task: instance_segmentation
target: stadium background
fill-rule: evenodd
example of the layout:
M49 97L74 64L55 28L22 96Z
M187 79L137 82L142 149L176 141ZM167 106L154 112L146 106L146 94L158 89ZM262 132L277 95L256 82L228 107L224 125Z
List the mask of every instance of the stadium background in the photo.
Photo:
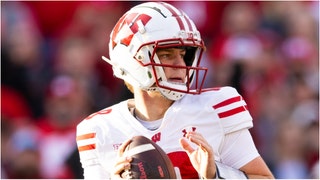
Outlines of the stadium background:
M99 59L103 55L108 56L108 37L113 26L123 13L140 1L104 2L95 2L83 1L71 2L27 1L17 2L1 1L1 178L73 178L83 178L75 141L75 125L89 114L127 98L131 96L121 81L113 78L111 67ZM251 131L259 151L277 178L319 178L319 1L304 2L274 1L263 2L209 1L174 1L173 4L182 9L193 19L201 32L207 47L207 51L202 63L209 68L209 74L206 80L206 87L227 85L236 87L246 100L250 111L254 119L254 127Z

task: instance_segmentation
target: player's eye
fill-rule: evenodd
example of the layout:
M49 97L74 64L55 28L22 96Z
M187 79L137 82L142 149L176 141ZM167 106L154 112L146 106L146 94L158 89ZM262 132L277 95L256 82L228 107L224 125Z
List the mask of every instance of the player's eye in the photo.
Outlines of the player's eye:
M166 59L170 58L170 54L165 52L159 52L161 53L157 53L159 59Z
M181 58L184 58L186 54L186 52L184 51L180 53Z
M173 47L175 48L168 48L158 49L157 51L157 55L159 59L162 63L168 63L173 62L179 59L185 59L186 53L187 53L185 49L186 48L177 48Z

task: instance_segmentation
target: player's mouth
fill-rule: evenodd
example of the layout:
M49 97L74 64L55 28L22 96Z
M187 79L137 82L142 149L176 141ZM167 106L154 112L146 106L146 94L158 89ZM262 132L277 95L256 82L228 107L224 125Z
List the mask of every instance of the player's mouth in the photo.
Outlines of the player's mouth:
M181 78L175 77L174 78L170 78L169 77L168 82L179 84L183 84L184 82L185 81Z

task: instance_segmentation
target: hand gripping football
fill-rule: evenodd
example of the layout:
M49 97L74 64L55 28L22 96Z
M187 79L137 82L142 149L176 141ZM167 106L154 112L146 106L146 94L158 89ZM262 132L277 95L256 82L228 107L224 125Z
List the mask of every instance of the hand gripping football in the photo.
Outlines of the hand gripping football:
M133 158L130 170L125 171L121 174L122 178L141 179L176 179L175 171L170 159L164 151L155 143L149 139L143 136L136 136L132 138L131 143L125 148L125 153Z

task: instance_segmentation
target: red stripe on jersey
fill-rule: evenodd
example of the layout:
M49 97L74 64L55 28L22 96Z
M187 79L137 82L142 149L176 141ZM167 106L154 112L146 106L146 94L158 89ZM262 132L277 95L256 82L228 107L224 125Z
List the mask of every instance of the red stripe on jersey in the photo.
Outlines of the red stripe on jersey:
M212 107L215 109L217 109L221 107L226 106L233 103L240 101L241 101L242 97L241 99L241 96L238 96L231 98L217 104Z
M181 30L185 30L184 24L183 23L180 17L173 9L171 9L173 8L168 5L163 3L160 3L165 7L171 12L172 16L174 16L176 19L178 23Z
M79 153L80 152L90 150L92 150L96 148L96 145L94 144L88 144L90 145L80 146L78 148Z
M243 106L241 106L224 112L218 113L219 118L223 118L234 115L235 114L248 110Z
M81 135L76 137L76 139L77 141L82 140L93 138L96 136L96 133L89 133L87 134Z

